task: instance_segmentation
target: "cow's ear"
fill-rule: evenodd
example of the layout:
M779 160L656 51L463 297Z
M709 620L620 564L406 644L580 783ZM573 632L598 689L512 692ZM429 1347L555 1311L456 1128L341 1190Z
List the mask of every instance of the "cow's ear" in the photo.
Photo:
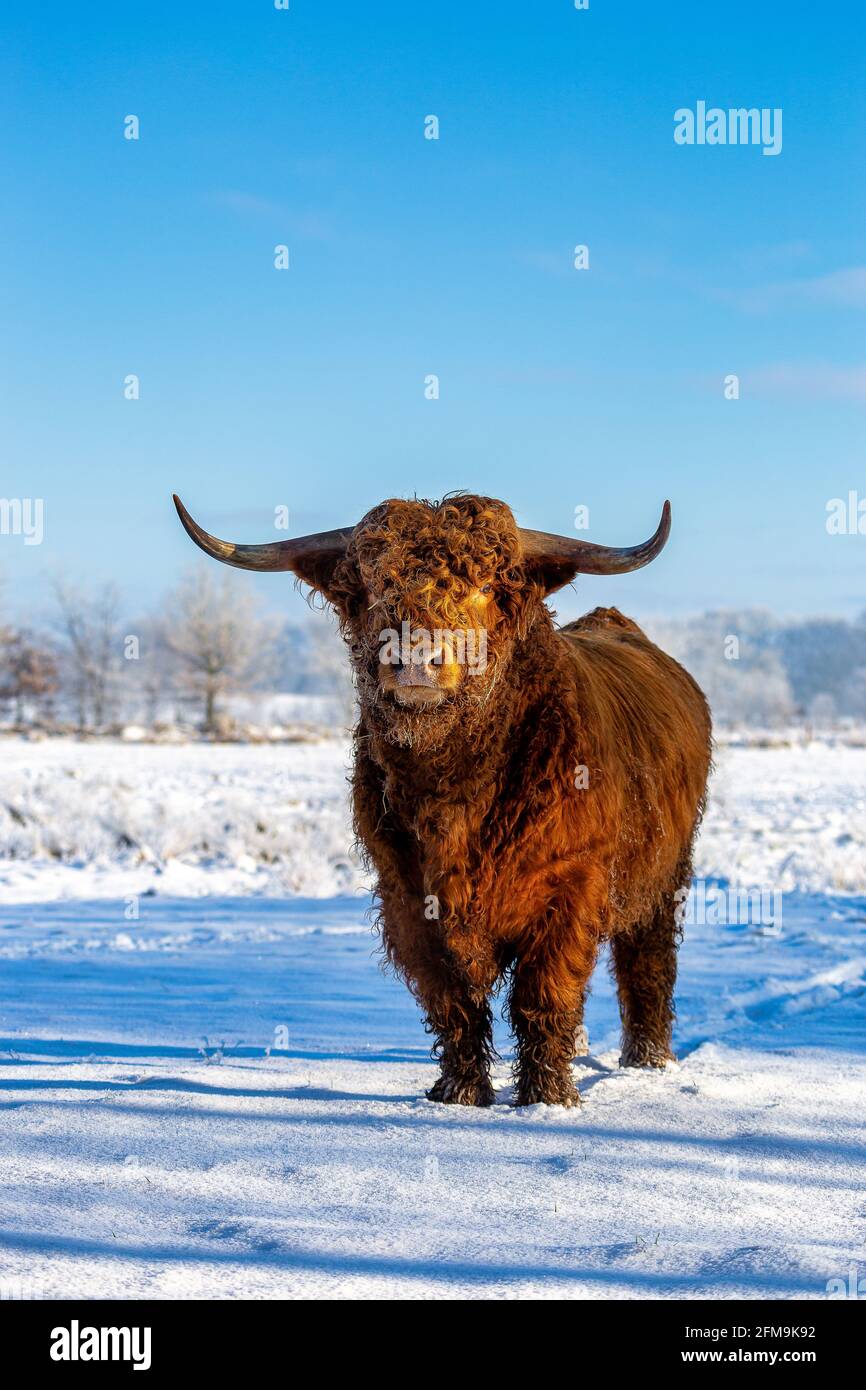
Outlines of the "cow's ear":
M341 622L361 618L369 606L369 599L355 557L344 553L335 558L309 556L297 561L292 568L299 582L307 586L332 606Z
M344 586L340 582L342 571L346 569L345 549L336 549L332 552L313 551L296 555L292 560L291 569L299 581L307 585L322 596L329 602L336 603Z
M573 581L578 571L577 565L569 558L562 557L530 556L524 559L524 568L528 583L532 586L544 597L554 592Z

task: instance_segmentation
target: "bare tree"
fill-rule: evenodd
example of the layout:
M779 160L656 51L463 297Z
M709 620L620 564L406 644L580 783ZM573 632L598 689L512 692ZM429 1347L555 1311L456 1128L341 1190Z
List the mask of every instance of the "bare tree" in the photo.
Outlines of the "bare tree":
M7 633L0 660L0 697L12 700L14 704L16 725L22 725L24 718L25 707L28 702L43 707L58 689L58 667L53 653L26 630Z
M7 660L16 635L14 629L6 626L0 621L0 679L4 678L7 672ZM4 577L0 572L0 597L1 599L4 585Z
M755 723L762 725L785 724L795 714L795 702L788 676L779 652L773 644L779 630L779 621L761 610L719 610L676 621L658 621L647 624L653 637L691 672L706 694L715 720L719 726Z
M104 727L114 709L117 696L121 656L121 636L118 617L119 595L115 585L109 583L90 594L57 579L53 587L59 611L58 625L65 642L79 729Z
M351 727L355 717L355 691L345 645L337 629L336 623L329 614L327 619L320 617L309 633L310 652L309 671L319 688L335 698L341 722L347 727Z
M251 690L271 673L275 624L261 616L261 606L255 595L238 576L198 567L188 573L166 601L162 641L175 658L182 686L202 703L203 726L206 732L214 732L217 722L217 701L227 694Z
M0 660L2 660L3 655L8 646L12 641L15 635L15 630L11 627L7 627L0 620ZM3 577L0 573L0 599L2 599Z
M862 720L866 719L866 667L860 666L851 673L842 691L842 702L845 713L857 719Z
M142 615L130 623L123 637L123 703L124 717L142 721L151 728L159 721L161 709L173 699L176 693L173 687L175 661L165 642L165 616L160 612Z

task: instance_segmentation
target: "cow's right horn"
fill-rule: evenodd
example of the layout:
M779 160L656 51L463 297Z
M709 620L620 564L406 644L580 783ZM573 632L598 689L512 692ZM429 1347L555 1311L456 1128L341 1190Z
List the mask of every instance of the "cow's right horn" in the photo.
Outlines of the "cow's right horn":
M180 520L191 539L208 555L229 565L244 569L261 572L291 571L303 573L309 563L330 558L337 560L344 554L354 529L345 528L312 534L302 537L255 545L236 544L222 540L208 533L195 522L176 494L173 498Z

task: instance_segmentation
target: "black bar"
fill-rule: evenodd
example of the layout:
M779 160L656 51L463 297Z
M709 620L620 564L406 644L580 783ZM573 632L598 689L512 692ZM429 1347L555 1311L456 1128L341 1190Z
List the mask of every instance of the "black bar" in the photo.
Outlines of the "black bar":
M56 1377L130 1374L136 1376L211 1372L224 1378L228 1367L285 1374L293 1369L292 1340L304 1336L303 1350L316 1356L315 1326L322 1313L305 1302L253 1301L116 1301L0 1302L0 1336L5 1351L15 1347L17 1365ZM863 1308L856 1297L836 1300L706 1302L699 1300L614 1301L574 1301L564 1345L573 1345L576 1375L584 1348L621 1373L628 1369L664 1372L678 1368L688 1375L702 1376L708 1367L756 1369L769 1376L794 1366L822 1374L850 1367L862 1337ZM335 1356L372 1369L369 1338L356 1340L346 1327L336 1341L329 1337L320 1351L332 1373ZM410 1310L397 1326L389 1317L387 1346L393 1351L421 1335ZM485 1336L474 1355L493 1373L497 1358L495 1347ZM359 1307L369 1333L373 1332L381 1314L370 1300ZM437 1341L428 1325L421 1344L432 1350ZM533 1322L551 1316L547 1303L533 1314ZM430 1318L430 1307L415 1304L415 1316ZM464 1342L458 1360L465 1368L468 1347ZM384 1350L379 1331L375 1363ZM107 1359L86 1359L94 1349Z

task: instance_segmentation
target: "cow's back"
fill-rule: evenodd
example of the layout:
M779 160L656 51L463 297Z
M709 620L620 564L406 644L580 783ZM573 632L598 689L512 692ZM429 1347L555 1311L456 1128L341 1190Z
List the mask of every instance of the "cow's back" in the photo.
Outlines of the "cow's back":
M574 661L581 758L587 765L591 810L609 831L617 824L616 893L624 923L636 913L635 902L654 896L648 880L654 880L658 893L664 892L681 864L687 862L695 825L701 815L711 757L711 724L706 700L694 680L679 664L648 639L637 624L614 608L597 608L559 631Z

